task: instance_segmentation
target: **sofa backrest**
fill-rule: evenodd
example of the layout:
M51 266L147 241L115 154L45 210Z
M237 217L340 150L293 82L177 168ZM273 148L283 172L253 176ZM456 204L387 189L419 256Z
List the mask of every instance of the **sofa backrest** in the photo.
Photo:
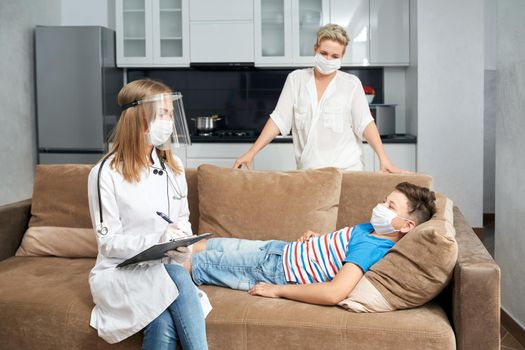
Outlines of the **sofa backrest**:
M427 175L419 174L394 174L374 172L352 172L344 172L341 189L341 195L339 203L339 207L337 227L353 226L357 224L369 221L373 207L383 200L388 194L392 192L397 184L406 181L423 187L432 188L432 177Z
M394 189L395 185L401 182L406 181L425 187L432 188L432 180L431 176L420 174L390 174L374 172L345 172L343 175L337 227L351 226L360 223L369 221L372 208ZM190 213L190 220L194 232L198 232L199 214L199 203L197 173L197 169L186 169L186 176L188 184L188 197Z

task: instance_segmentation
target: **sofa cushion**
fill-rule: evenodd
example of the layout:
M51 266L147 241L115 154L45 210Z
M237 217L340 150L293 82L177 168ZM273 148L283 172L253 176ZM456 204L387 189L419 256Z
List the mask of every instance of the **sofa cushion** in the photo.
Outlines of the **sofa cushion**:
M21 244L15 256L41 256L74 257L97 257L97 244L95 234L92 228L77 228L65 227L43 226L34 226L27 229L25 233Z
M350 313L338 307L328 306L321 306L281 299L254 297L243 291L237 291L219 287L202 285L201 288L207 293L214 308L206 320L209 349L386 349L455 349L454 333L445 313L439 305L431 304L414 309L378 314L364 314Z
M93 165L61 164L55 165L38 165L36 169L29 226L16 253L17 256L48 256L71 257L95 257L97 253L95 234L92 227L89 211L87 189L87 178Z
M95 263L95 259L72 259L48 257L13 257L0 262L0 329L1 349L120 349L141 348L142 335L138 334L118 344L110 345L97 335L97 331L89 326L90 316L93 304L88 281L88 274Z
M198 168L199 216L199 232L212 232L218 236L265 240L270 239L295 240L307 230L311 229L320 232L330 232L336 229L337 216L341 185L341 174L336 168L327 168L307 171L279 172L250 171L222 168L210 165L203 165Z
M420 225L411 231L394 246L383 259L373 265L347 299L343 300L340 305L350 310L358 312L379 312L410 308L422 305L435 297L449 283L457 257L457 244L454 238L455 232L453 225L453 204L451 200L441 194L437 194L436 205L437 211L431 220Z
M374 172L361 172L349 171L343 173L337 227L340 228L350 226L369 221L373 207L378 203L384 200L385 196L392 192L394 188L398 183L406 181L423 187L432 188L432 177L427 175L419 174L394 174Z
M33 188L32 205L31 212L32 216L29 223L29 227L38 226L49 226L83 228L91 228L92 226L89 211L87 189L87 181L92 165L72 165L74 164L60 165L37 165Z
M285 348L308 349L364 349L379 348L428 349L455 349L454 333L445 313L439 305L431 304L413 309L381 314L363 314L349 313L337 307L318 306L281 299L273 299L251 296L247 293L214 286L201 286L207 293L214 308L206 320L209 349L281 349ZM73 259L42 257L12 257L0 263L0 338L4 349L141 349L142 331L119 343L110 345L97 336L97 332L88 325L93 304L88 283L88 274L95 261L94 259Z

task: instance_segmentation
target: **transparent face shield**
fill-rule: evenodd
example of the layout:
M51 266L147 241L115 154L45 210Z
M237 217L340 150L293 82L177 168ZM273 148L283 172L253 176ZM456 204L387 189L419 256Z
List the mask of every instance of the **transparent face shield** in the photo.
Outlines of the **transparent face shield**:
M148 124L148 129L146 135L148 143L160 150L168 150L174 147L179 147L191 145L190 137L183 105L181 93L175 92L173 93L164 93L152 96L136 102L137 105L142 105L146 113Z

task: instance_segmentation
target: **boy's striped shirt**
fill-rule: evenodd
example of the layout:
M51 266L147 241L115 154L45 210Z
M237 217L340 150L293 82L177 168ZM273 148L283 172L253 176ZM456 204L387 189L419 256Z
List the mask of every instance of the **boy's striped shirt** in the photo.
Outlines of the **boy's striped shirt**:
M287 281L297 283L304 284L324 282L332 280L343 265L343 259L346 257L348 245L354 228L346 227L337 231L324 235L310 238L307 242L292 242L286 245L283 254L283 263Z

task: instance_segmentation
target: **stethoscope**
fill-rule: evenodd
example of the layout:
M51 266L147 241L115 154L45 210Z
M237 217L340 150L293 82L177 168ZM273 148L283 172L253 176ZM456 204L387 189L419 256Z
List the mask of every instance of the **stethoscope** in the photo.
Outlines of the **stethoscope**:
M153 169L153 174L160 176L166 175L166 184L167 206L167 212L169 216L170 210L169 186L170 184L175 193L172 199L178 200L187 197L187 193L183 193L181 189L178 185L176 181L174 182L169 175L163 160L159 157L161 168L151 166ZM101 172L107 159L115 152L111 152L103 159L98 170L97 177L97 189L99 212L99 223L96 228L97 233L104 236L109 232L108 226L104 225L103 220L102 203L100 187L100 180ZM152 152L155 151L153 147ZM150 153L151 160L152 158Z

